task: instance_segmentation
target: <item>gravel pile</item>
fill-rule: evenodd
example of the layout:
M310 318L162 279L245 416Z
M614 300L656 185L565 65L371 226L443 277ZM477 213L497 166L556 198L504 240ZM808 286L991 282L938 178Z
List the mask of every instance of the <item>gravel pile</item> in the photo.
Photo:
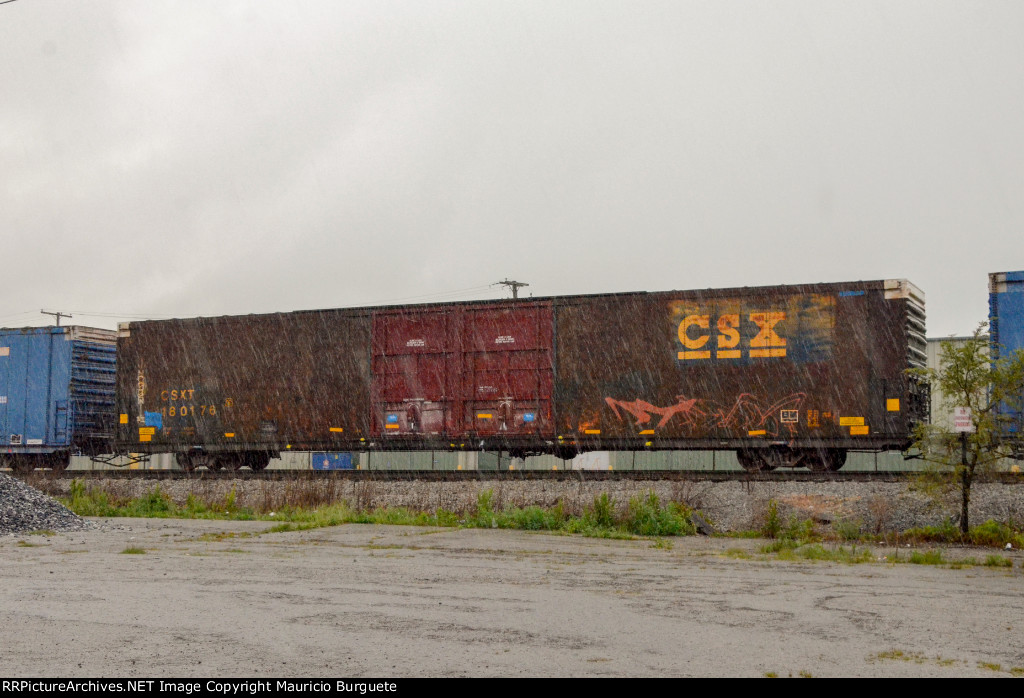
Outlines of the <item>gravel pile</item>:
M9 535L39 530L64 531L73 531L93 528L94 524L86 521L73 513L53 499L17 479L0 472L0 535Z

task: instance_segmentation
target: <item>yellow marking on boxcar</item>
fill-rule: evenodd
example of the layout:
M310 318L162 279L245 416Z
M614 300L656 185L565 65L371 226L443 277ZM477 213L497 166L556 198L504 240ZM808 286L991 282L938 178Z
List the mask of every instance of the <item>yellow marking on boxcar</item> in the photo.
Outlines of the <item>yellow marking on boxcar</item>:
M752 430L748 431L748 436L765 436L766 434L766 430Z
M128 416L126 413L122 413L121 415L120 413L120 424L128 424Z
M589 435L593 435L600 434L602 430L596 429L586 429L588 430L584 430L584 433Z
M850 426L850 435L869 435L869 426Z
M716 354L716 358L732 359L736 359L741 358L741 350L719 350ZM753 350L751 353L753 354Z
M334 432L339 433L343 432L343 428L339 427L331 427L329 428L330 432Z
M140 436L143 435L155 435L156 431L155 427L140 427L139 432Z
M765 358L786 357L786 348L769 348L767 349L751 349L749 353L750 357L755 358Z
M140 434L139 437L139 441L142 442L149 442L152 440L152 436L149 434Z
M385 427L387 429L399 429L401 425L395 424L386 424Z
M655 433L653 429L644 429L646 430L642 430L638 433L641 435L652 435Z
M710 350L704 350L700 351L679 351L677 356L679 360L688 359L708 359L712 356Z
M864 417L840 417L840 426L864 426Z
M492 414L490 413L478 413L477 416L478 419L490 419L492 418Z
M886 403L887 407L887 411L894 412L900 411L900 400L897 398L890 398L892 399L887 399Z

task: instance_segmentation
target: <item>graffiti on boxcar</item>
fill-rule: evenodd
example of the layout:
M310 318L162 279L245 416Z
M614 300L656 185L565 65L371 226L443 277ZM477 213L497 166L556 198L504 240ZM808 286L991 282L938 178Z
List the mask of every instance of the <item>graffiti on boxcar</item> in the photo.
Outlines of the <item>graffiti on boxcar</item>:
M676 404L660 407L642 399L627 401L606 397L606 402L620 421L626 421L625 412L636 418L635 426L648 426L656 415L662 416L654 428L664 428L676 416L684 427L694 428L746 430L751 431L764 430L766 436L778 436L783 428L791 435L796 433L797 422L795 418L807 394L798 391L770 403L750 393L741 393L732 404L724 406L712 401L678 395Z
M688 399L683 396L677 396L678 403L665 407L658 407L645 400L639 399L630 402L622 401L609 397L604 398L621 422L625 421L621 413L620 409L636 417L636 425L645 425L650 423L653 415L661 415L661 419L656 426L663 427L675 416L680 416L683 423L689 426L696 426L703 422L706 413L698 407L699 399Z

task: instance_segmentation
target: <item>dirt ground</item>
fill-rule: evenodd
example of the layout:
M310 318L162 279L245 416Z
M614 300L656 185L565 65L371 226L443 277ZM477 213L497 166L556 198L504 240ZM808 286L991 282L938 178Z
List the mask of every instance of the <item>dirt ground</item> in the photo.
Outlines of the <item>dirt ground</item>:
M460 530L358 525L261 535L268 523L121 519L104 521L100 531L0 538L0 625L3 629L0 676L144 677L575 676L1007 676L1024 671L1024 554L1003 550L1015 561L1012 569L941 567L881 562L857 565L780 561L757 553L764 541L698 537L673 540L671 549L650 540L612 541L495 530ZM947 549L944 556L985 558L992 550ZM892 556L895 550L879 547L875 557ZM144 548L145 554L125 554L128 548Z

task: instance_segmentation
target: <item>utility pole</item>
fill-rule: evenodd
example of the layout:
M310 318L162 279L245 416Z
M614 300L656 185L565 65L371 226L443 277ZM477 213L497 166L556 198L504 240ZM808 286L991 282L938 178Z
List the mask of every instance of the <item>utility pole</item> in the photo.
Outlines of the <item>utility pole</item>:
M53 312L42 310L40 312L44 314L55 316L56 320L56 326L60 327L60 321L61 317L73 318L73 316L69 314L58 312Z
M505 280L497 282L492 285L505 285L511 288L513 295L513 299L518 299L518 288L528 286L530 285L527 283L509 280L506 278Z

